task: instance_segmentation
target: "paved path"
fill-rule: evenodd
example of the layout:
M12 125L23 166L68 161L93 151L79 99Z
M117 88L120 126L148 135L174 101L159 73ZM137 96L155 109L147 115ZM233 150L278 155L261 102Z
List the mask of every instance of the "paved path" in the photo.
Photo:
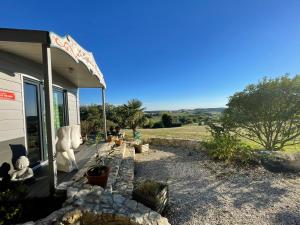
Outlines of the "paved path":
M136 180L151 178L162 181L168 180L170 189L170 206L165 216L168 218L170 223L175 225L218 224L222 225L231 224L249 224L262 225L266 224L279 225L287 225L300 224L300 175L286 174L277 174L271 173L262 168L248 169L237 169L224 166L222 163L216 163L208 159L204 153L172 148L153 148L148 153L136 154Z

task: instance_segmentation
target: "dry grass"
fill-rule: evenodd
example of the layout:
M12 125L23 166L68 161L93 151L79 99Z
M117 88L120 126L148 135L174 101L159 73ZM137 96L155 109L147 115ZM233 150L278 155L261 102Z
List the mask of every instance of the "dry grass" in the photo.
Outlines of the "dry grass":
M207 126L192 125L188 125L186 126L170 128L166 128L146 129L139 129L139 131L141 131L143 139L147 140L148 139L152 137L160 137L190 139L201 140L205 141L212 137L211 136ZM292 153L293 152L299 152L300 150L300 144L296 145L294 145L288 146L284 148L284 151ZM262 149L262 146L259 145L253 142L246 139L242 139L243 142L248 145L255 149ZM128 138L132 138L132 131L130 130L126 130L126 135Z
M205 140L209 138L211 136L209 131L206 126L190 125L188 126L177 127L171 128L166 128L146 129L139 129L139 131L141 131L143 139L148 139L152 137L169 137L187 139ZM126 136L130 138L132 137L132 131L130 130L126 130Z

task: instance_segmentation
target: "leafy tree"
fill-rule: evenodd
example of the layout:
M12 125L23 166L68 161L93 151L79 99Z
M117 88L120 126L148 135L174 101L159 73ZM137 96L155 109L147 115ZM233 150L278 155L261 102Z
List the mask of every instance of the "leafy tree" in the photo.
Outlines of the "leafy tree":
M145 122L143 123L142 127L145 128L153 128L153 126L155 122L153 118L151 117L146 116Z
M225 126L229 127L232 130L238 135L253 141L261 145L268 150L280 150L285 146L299 143L296 138L300 135L300 77L299 75L292 78L286 75L275 79L270 79L264 78L261 82L247 86L242 92L238 92L231 96L227 105L228 107L224 112L223 121Z
M161 118L161 120L164 128L165 127L172 127L172 121L173 123L172 119L172 116L166 113L164 113Z
M85 136L91 133L94 133L98 131L103 127L102 112L102 107L98 105L91 105L89 106L82 106L80 109L81 128L84 135Z
M107 119L112 121L119 126L123 128L127 127L126 126L127 120L127 112L125 107L123 106L125 105L117 106L110 105L107 111Z
M152 127L153 128L163 128L163 126L162 121L158 121L154 123Z
M182 124L186 124L187 120L187 117L185 116L181 116L180 115L179 120Z

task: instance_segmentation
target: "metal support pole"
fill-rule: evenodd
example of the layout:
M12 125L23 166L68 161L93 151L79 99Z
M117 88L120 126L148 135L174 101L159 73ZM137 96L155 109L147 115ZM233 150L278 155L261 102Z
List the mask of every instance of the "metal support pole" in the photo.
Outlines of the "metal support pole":
M102 104L103 116L103 120L104 130L105 140L107 140L107 128L106 117L105 102L105 90L106 89L102 88Z
M43 65L43 70L45 89L45 102L46 124L47 142L48 152L49 174L50 194L55 194L55 189L57 185L57 179L56 156L55 140L54 123L54 118L53 101L52 78L51 54L51 52L49 45L43 43L42 47Z

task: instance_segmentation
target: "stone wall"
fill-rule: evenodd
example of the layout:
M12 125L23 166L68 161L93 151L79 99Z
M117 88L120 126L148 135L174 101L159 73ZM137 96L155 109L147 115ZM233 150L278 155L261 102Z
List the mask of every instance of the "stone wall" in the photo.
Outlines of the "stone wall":
M67 190L67 199L62 208L54 212L45 218L35 222L27 223L28 224L42 225L59 224L64 225L81 224L90 225L94 224L117 225L169 225L168 220L156 212L141 204L133 200L126 198L119 194L113 193L98 186L84 185L83 187L75 183L69 183Z
M172 138L160 138L156 137L154 138L149 138L148 141L150 145L159 146L175 147L188 149L189 150L196 150L201 149L201 141L197 140L188 139Z
M61 209L54 212L45 218L34 222L25 223L28 225L46 225L59 224L64 225L81 224L90 225L94 224L117 225L170 225L167 219L163 217L158 213L130 198L133 187L130 186L133 181L134 160L134 152L132 148L128 148L124 145L116 148L112 154L108 154L111 150L111 145L106 143L100 146L96 155L87 163L85 167L78 172L73 181L62 183L58 188L61 192L66 190L67 199ZM95 163L95 158L97 154L103 156L107 155L107 162L113 166L113 171L110 175L106 189L99 186L93 186L88 184L86 179L83 175L88 168ZM122 188L125 184L126 188Z

